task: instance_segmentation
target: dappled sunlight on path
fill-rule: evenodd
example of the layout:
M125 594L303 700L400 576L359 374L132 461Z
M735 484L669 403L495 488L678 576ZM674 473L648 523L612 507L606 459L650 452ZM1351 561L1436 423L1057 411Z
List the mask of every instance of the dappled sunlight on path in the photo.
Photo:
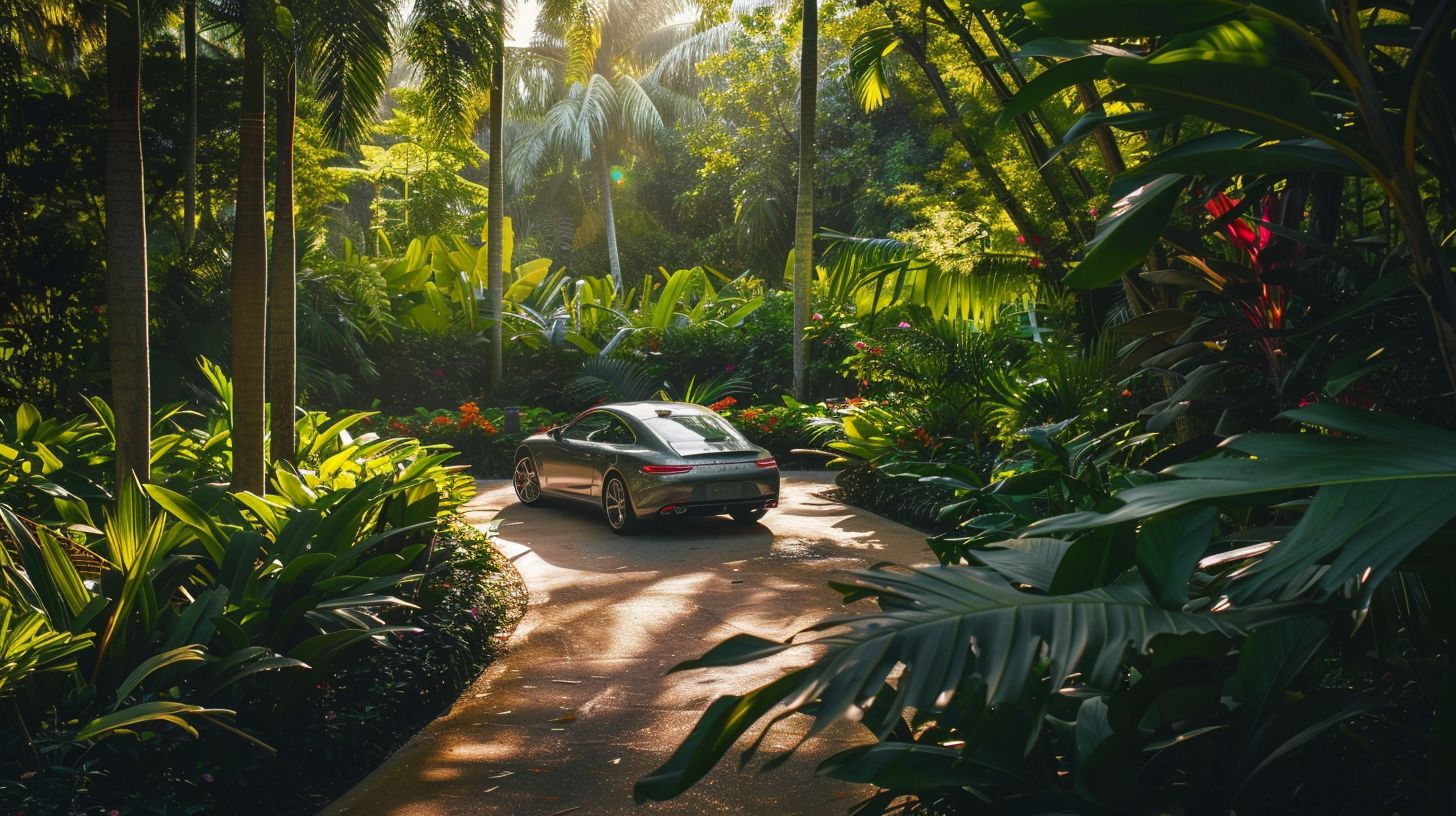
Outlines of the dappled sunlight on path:
M823 757L865 738L859 728L844 724L811 741L787 765L763 775L727 760L693 790L673 802L636 807L630 802L631 784L665 760L713 698L746 691L807 660L808 654L796 650L748 667L665 675L670 667L739 632L781 639L842 606L826 584L836 570L860 568L882 560L922 564L931 559L921 533L824 499L822 475L809 478L785 478L783 506L755 525L740 528L725 518L679 519L635 537L615 537L591 509L520 507L505 483L482 483L482 493L468 506L472 523L500 522L499 547L518 566L531 592L531 608L513 637L509 653L490 668L444 716L435 721L325 813L410 815L485 814L540 816L633 813L710 814L843 814L865 791L813 776L813 768ZM769 753L793 746L808 724L796 717L780 725L763 744Z

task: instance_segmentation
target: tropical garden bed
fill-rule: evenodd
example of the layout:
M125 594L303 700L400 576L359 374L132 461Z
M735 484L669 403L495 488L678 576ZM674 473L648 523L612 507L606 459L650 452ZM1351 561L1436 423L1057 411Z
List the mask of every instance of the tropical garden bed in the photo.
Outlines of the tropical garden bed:
M172 406L157 416L154 483L111 485L110 407L96 399L92 417L46 418L28 404L0 423L0 483L5 484L0 562L4 604L0 635L7 656L0 688L14 689L0 770L0 796L12 813L315 812L451 703L495 655L524 609L525 590L514 570L492 547L490 535L456 521L460 505L474 493L473 481L448 464L450 451L406 438L349 433L364 417L307 415L300 424L298 466L274 467L268 496L225 492L216 485L226 458L228 381L208 366L219 396L209 411Z

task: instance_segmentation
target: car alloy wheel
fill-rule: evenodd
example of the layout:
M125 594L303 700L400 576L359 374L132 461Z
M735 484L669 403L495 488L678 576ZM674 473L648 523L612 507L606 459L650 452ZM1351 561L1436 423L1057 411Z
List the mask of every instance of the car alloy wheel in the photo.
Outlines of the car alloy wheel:
M615 475L608 478L603 488L603 508L609 525L615 533L630 533L638 524L625 483L621 477Z
M513 484L516 494L521 502L528 505L537 503L541 496L540 479L530 455L520 457L516 464L513 475Z

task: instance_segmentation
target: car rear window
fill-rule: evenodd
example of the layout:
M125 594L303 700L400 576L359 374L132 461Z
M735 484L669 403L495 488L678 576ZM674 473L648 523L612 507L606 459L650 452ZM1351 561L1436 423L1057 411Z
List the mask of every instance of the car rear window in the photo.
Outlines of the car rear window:
M684 414L664 417L652 417L645 423L675 451L683 455L719 450L747 447L749 443L727 422L719 416L704 414Z

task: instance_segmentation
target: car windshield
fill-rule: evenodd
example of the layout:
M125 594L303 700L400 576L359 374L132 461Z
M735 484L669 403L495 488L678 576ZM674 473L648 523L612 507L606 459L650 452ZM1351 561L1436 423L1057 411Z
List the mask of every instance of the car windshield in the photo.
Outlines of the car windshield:
M707 414L684 414L680 415L660 416L647 419L647 425L675 451L682 455L720 450L733 450L747 447L749 443L732 426L719 416Z

